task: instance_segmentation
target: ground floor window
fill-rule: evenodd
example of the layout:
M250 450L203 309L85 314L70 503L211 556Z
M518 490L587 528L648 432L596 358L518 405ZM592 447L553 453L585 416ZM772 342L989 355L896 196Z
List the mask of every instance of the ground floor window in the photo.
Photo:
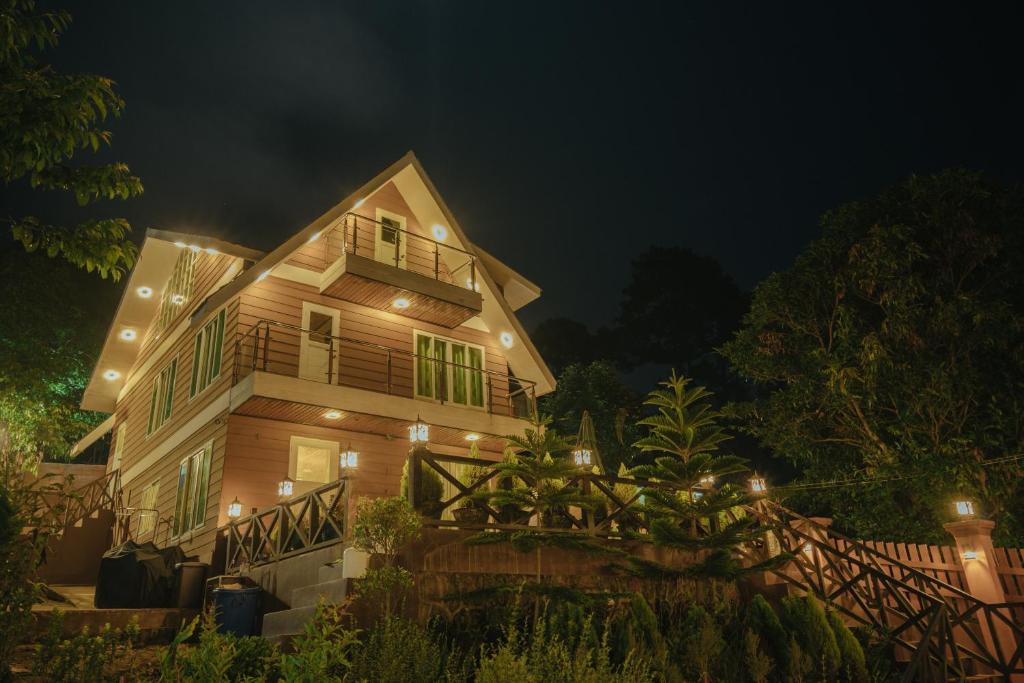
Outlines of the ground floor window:
M293 436L290 440L289 477L295 482L294 493L299 494L338 479L338 460L340 447L338 442L307 437Z
M205 518L212 450L212 442L181 461L177 485L173 532L176 536L202 526Z
M140 537L155 530L158 512L156 510L159 481L154 481L145 488L142 492L139 505L139 511L138 534Z
M415 337L416 358L415 365L415 384L417 397L481 408L485 407L484 351L482 347L417 331Z

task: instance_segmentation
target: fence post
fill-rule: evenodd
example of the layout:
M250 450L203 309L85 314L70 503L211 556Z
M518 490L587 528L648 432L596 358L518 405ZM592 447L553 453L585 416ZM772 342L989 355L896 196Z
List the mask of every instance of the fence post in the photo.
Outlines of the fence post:
M991 537L995 522L983 519L968 519L944 524L945 529L955 540L958 560L963 569L965 587L976 599L989 604L1007 602L997 569L995 552ZM979 619L983 638L991 653L995 657L997 641L1005 662L1017 648L1016 637L1008 625L998 620L993 620L991 631L985 619ZM1015 676L1009 680L1017 681L1023 679Z

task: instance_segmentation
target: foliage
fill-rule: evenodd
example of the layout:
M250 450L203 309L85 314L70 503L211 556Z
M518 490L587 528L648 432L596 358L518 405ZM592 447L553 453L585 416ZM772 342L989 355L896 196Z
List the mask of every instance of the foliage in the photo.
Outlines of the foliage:
M140 634L137 617L123 629L112 629L108 623L94 635L90 634L88 626L83 627L80 633L69 639L63 639L62 632L65 615L59 610L53 610L46 634L37 645L33 673L47 680L71 683L101 683L112 679L112 665L116 662L123 663L131 658Z
M699 454L717 452L721 444L731 438L718 423L721 413L713 409L709 401L712 394L701 386L687 388L692 380L678 375L673 369L669 380L658 383L662 388L651 391L643 403L656 409L656 413L640 420L637 425L648 427L648 434L633 444L643 453L655 452L674 455L685 463L692 457Z
M584 410L590 412L595 428L598 448L607 472L615 472L622 463L631 464L632 451L628 445L640 437L634 419L639 410L639 401L635 392L622 382L616 369L607 361L595 361L588 364L572 364L559 374L556 390L540 399L540 410L552 417L552 425L562 433L570 434L578 431Z
M761 638L752 630L748 629L744 633L744 664L751 683L766 683L774 667L774 661L763 650L760 644Z
M278 658L277 648L261 637L239 637L219 632L213 611L209 610L182 626L164 653L159 665L160 681L218 683L247 683L275 678L277 674ZM189 647L184 644L195 636L197 627L199 631L197 645Z
M444 663L440 646L424 628L414 622L397 617L381 619L370 632L366 641L354 659L348 680L359 681L372 681L382 683L433 683L444 678Z
M352 666L354 658L361 655L358 631L345 626L344 605L331 605L321 602L318 606L314 617L305 625L302 633L294 639L292 644L293 652L280 656L281 680L287 683L339 683L345 679Z
M686 636L683 642L684 646L684 659L692 673L697 676L700 681L710 681L713 668L725 647L721 629L712 616L700 606L693 606L687 614L684 628Z
M81 207L103 199L127 199L143 192L141 181L121 162L99 165L71 165L78 155L93 154L110 145L112 133L104 127L109 118L120 117L125 105L111 79L97 75L61 73L41 59L44 52L55 47L72 19L66 11L37 10L35 0L9 0L4 6L0 32L0 168L4 184L25 181L34 189L69 192ZM127 237L131 226L122 218L89 219L74 227L51 224L33 215L9 219L13 236L30 251L41 250L51 257L60 256L76 266L117 280L134 264L139 250Z
M406 568L395 566L383 566L383 567L367 569L364 576L357 581L355 588L358 595L371 601L382 600L384 618L390 617L397 599L397 603L401 605L401 598L413 585L413 576Z
M867 668L865 654L858 640L845 624L839 614L834 610L828 610L827 615L828 623L835 637L840 657L840 672L842 680L852 683L868 683L871 679Z
M805 597L790 597L783 599L783 622L792 634L799 649L812 663L814 673L823 681L836 680L842 661L838 643L821 604L812 596Z
M790 662L790 638L777 615L762 595L756 594L748 603L746 607L745 622L748 629L756 633L762 641L762 645L772 657L776 663L774 680L785 683L781 675L789 670Z
M416 503L415 509L425 515L432 516L439 514L443 491L443 483L437 472L424 461L420 463L420 475L417 480ZM403 467L400 483L400 497L408 501L409 497L408 470L409 464L407 460Z
M365 501L359 505L353 527L352 542L353 546L364 551L380 555L388 566L393 565L401 549L409 543L419 537L422 525L420 520L405 497L382 497Z
M11 447L26 455L42 454L51 459L66 459L72 445L100 422L101 415L80 410L79 404L107 330L103 322L116 301L117 289L108 282L99 281L64 263L35 254L29 255L8 249L0 249L0 282L4 282L4 296L0 297L0 430L6 429Z
M970 494L997 523L998 540L1010 545L1024 537L1024 490L1021 461L1000 461L1024 452L1024 198L1021 188L1003 188L973 173L949 171L931 176L913 177L871 200L849 204L823 216L823 236L808 247L790 270L772 275L758 287L741 329L722 351L742 376L767 390L766 398L735 408L755 437L800 468L806 481L867 478L871 484L806 491L793 500L805 512L830 514L841 529L860 537L943 543L941 524L950 517L953 495Z

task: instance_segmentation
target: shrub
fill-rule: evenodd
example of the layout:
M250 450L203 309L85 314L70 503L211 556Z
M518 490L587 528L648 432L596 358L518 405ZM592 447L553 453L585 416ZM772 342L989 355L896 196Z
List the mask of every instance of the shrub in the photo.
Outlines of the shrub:
M684 624L683 646L684 650L684 660L693 673L702 681L710 681L714 666L725 647L725 642L722 636L722 631L711 614L701 607L695 606L688 611Z
M746 609L746 625L761 638L763 647L776 663L774 680L785 681L785 676L789 668L790 638L775 612L764 597L758 593L749 602Z
M760 643L761 639L754 631L748 628L744 634L744 667L752 683L766 683L774 667L774 661L762 649Z
M112 664L125 658L130 658L140 633L136 617L125 629L112 629L108 623L94 636L90 634L88 626L83 627L81 633L69 639L62 639L64 616L60 610L54 610L48 629L41 642L37 645L33 673L47 680L80 683L98 683L113 679Z
M420 472L418 483L415 509L424 515L431 516L439 514L444 489L441 478L425 461L421 461ZM404 464L400 484L400 498L409 501L408 480L408 461Z
M368 569L363 577L355 583L356 594L371 601L380 600L383 607L384 618L389 618L392 614L396 601L396 597L400 597L413 586L412 574L402 567L384 566L384 567ZM396 603L401 604L400 598Z
M382 568L368 570L365 577L358 582L357 587L359 594L372 598L377 595L383 599L385 617L391 617L394 592L405 592L412 584L412 577L408 570L395 566L400 550L420 534L421 521L406 499L398 497L376 499L363 503L358 510L353 531L353 546L364 551L377 554L383 558L384 564Z
M349 679L355 681L372 681L376 683L432 683L443 679L444 666L439 645L424 628L409 620L394 617L380 620L372 630L352 664Z
M280 659L281 680L287 683L340 683L351 668L353 656L359 652L358 631L346 627L344 623L344 607L320 602L313 619L305 625L303 632L292 641L294 653L283 655Z
M839 614L830 609L827 614L828 623L836 639L841 661L840 668L842 679L851 683L866 683L871 680L866 663L865 653L858 640L842 620Z
M825 680L834 680L839 670L841 661L839 647L824 610L819 602L812 596L787 598L783 599L784 620L803 653L810 659L816 672Z
M276 647L261 637L240 637L219 632L213 610L207 610L201 617L197 617L180 629L164 654L159 666L160 681L202 681L206 683L232 683L271 680L277 677L278 655ZM194 637L197 627L200 631L196 646L181 647Z

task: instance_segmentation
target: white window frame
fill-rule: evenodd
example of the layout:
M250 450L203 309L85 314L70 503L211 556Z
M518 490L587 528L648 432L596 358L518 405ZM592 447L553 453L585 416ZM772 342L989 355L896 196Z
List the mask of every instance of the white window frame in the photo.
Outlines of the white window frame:
M398 249L399 255L399 261L398 268L407 269L408 232L407 225L407 217L378 207L375 210L374 245L374 260L395 267L394 259L382 260L377 256L382 239L383 219L387 219L399 224L399 228L402 232L398 235L399 241Z
M142 489L140 496L139 517L137 529L137 536L140 537L144 534L151 533L155 533L158 514L156 510L157 506L159 491L159 478ZM152 491L152 500L147 505L147 493Z
M123 420L118 426L115 432L115 440L110 469L111 472L120 469L123 457L125 442L127 435L127 420Z
M213 453L213 440L198 449L193 451L179 462L177 485L175 491L175 505L172 523L173 539L205 527L207 509L209 508L209 486ZM199 463L198 468L198 478L191 476L197 471L195 462L198 458ZM200 493L203 502L201 507L198 503ZM184 515L188 515L188 520L181 521ZM200 486L205 486L204 490L200 491ZM189 506L190 510L184 510L185 506ZM183 475L185 479L183 487L182 480ZM196 515L201 515L197 521ZM182 500L183 491L185 496Z
M147 424L147 438L160 430L163 426L171 421L173 416L175 386L177 381L177 373L179 356L175 356L165 365L161 369L154 380L151 395L149 416ZM164 375L173 365L173 369L170 374L170 392L157 394L158 387L163 388L161 383ZM158 416L165 411L159 410L165 406L158 400L158 396L167 396L166 417L161 418L154 426L154 410Z
M413 353L418 355L413 362L414 369L413 378L413 394L416 399L447 405L451 405L485 412L488 408L489 401L486 348L481 345L454 338L448 337L424 330L413 328ZM420 365L418 339L421 335L431 338L431 358L433 358L434 341L439 340L447 343L446 352L445 381L450 393L453 386L452 376L455 369L451 364L451 345L456 344L465 346L467 350L466 362L460 364L468 367L468 349L472 348L480 351L481 365L480 371L481 377L481 392L482 404L478 406L469 402L470 390L470 382L467 376L466 392L467 400L464 404L450 398L442 399L437 397L436 376L434 370L436 363L430 362L432 395L428 395L419 393L420 380Z
M223 362L223 355L226 320L226 308L222 308L209 319L197 334L193 348L192 370L190 378L190 386L189 399L194 398L211 386L220 375ZM211 345L211 336L214 341ZM219 345L215 344L218 339Z
M337 480L339 476L339 468L340 442L324 439L294 435L289 439L289 460L288 477L300 485L300 488L315 488ZM297 464L298 450L300 446L307 446L315 448L327 448L329 452L328 482L313 482L309 480L298 480L296 476L297 472ZM311 484L314 486L301 486ZM303 492L297 490L296 494Z

